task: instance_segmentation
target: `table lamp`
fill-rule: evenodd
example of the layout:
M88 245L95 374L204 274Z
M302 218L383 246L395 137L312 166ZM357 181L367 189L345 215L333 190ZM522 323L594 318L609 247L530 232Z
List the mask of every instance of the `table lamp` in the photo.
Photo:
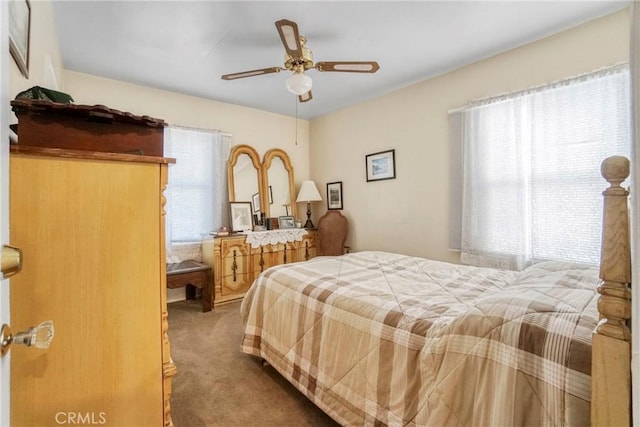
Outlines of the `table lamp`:
M305 224L304 223L304 228L315 228L311 220L311 213L310 202L315 201L321 201L322 199L320 195L314 182L309 180L303 182L300 188L297 198L296 202L307 202L307 220Z

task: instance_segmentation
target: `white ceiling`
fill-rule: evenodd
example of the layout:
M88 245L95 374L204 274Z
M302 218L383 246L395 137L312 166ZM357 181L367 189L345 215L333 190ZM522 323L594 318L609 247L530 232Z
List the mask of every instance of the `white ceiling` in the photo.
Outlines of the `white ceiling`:
M376 74L306 72L313 80L313 100L298 106L298 117L311 119L381 95L613 12L629 5L629 1L353 1L89 1L53 0L54 17L64 64L66 69L292 116L296 114L296 97L284 88L289 71L229 81L220 80L223 74L283 65L284 50L274 23L283 17L297 22L300 34L306 36L315 61L376 60L381 68Z

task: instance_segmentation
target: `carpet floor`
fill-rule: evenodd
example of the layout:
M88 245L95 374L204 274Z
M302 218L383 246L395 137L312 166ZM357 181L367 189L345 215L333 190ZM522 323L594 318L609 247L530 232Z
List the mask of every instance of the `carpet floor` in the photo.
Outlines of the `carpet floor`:
M171 413L175 427L227 426L338 426L335 422L313 404L270 366L263 367L259 359L241 352L240 347L243 333L239 302L216 306L212 312L202 313L201 300L172 302L168 306L169 335L172 357L178 371L174 378L171 400Z

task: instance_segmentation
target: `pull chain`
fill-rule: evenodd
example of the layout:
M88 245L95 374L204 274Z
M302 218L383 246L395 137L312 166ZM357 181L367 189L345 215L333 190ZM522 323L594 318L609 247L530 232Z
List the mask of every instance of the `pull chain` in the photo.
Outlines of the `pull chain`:
M298 101L297 97L293 98L295 99L295 144L297 147L298 143Z

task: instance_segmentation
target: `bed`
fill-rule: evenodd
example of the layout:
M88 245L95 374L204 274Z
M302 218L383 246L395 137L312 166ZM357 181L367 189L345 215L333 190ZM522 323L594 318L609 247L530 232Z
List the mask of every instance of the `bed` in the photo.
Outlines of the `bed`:
M630 394L629 331L625 322L630 316L630 264L626 191L619 185L629 174L629 160L615 156L603 162L602 173L612 186L605 191L602 260L600 267L552 261L538 263L519 272L451 264L409 256L376 251L359 252L333 257L318 257L309 261L270 268L258 277L244 299L240 310L246 327L241 350L268 362L315 404L342 425L462 426L561 425L629 425Z

